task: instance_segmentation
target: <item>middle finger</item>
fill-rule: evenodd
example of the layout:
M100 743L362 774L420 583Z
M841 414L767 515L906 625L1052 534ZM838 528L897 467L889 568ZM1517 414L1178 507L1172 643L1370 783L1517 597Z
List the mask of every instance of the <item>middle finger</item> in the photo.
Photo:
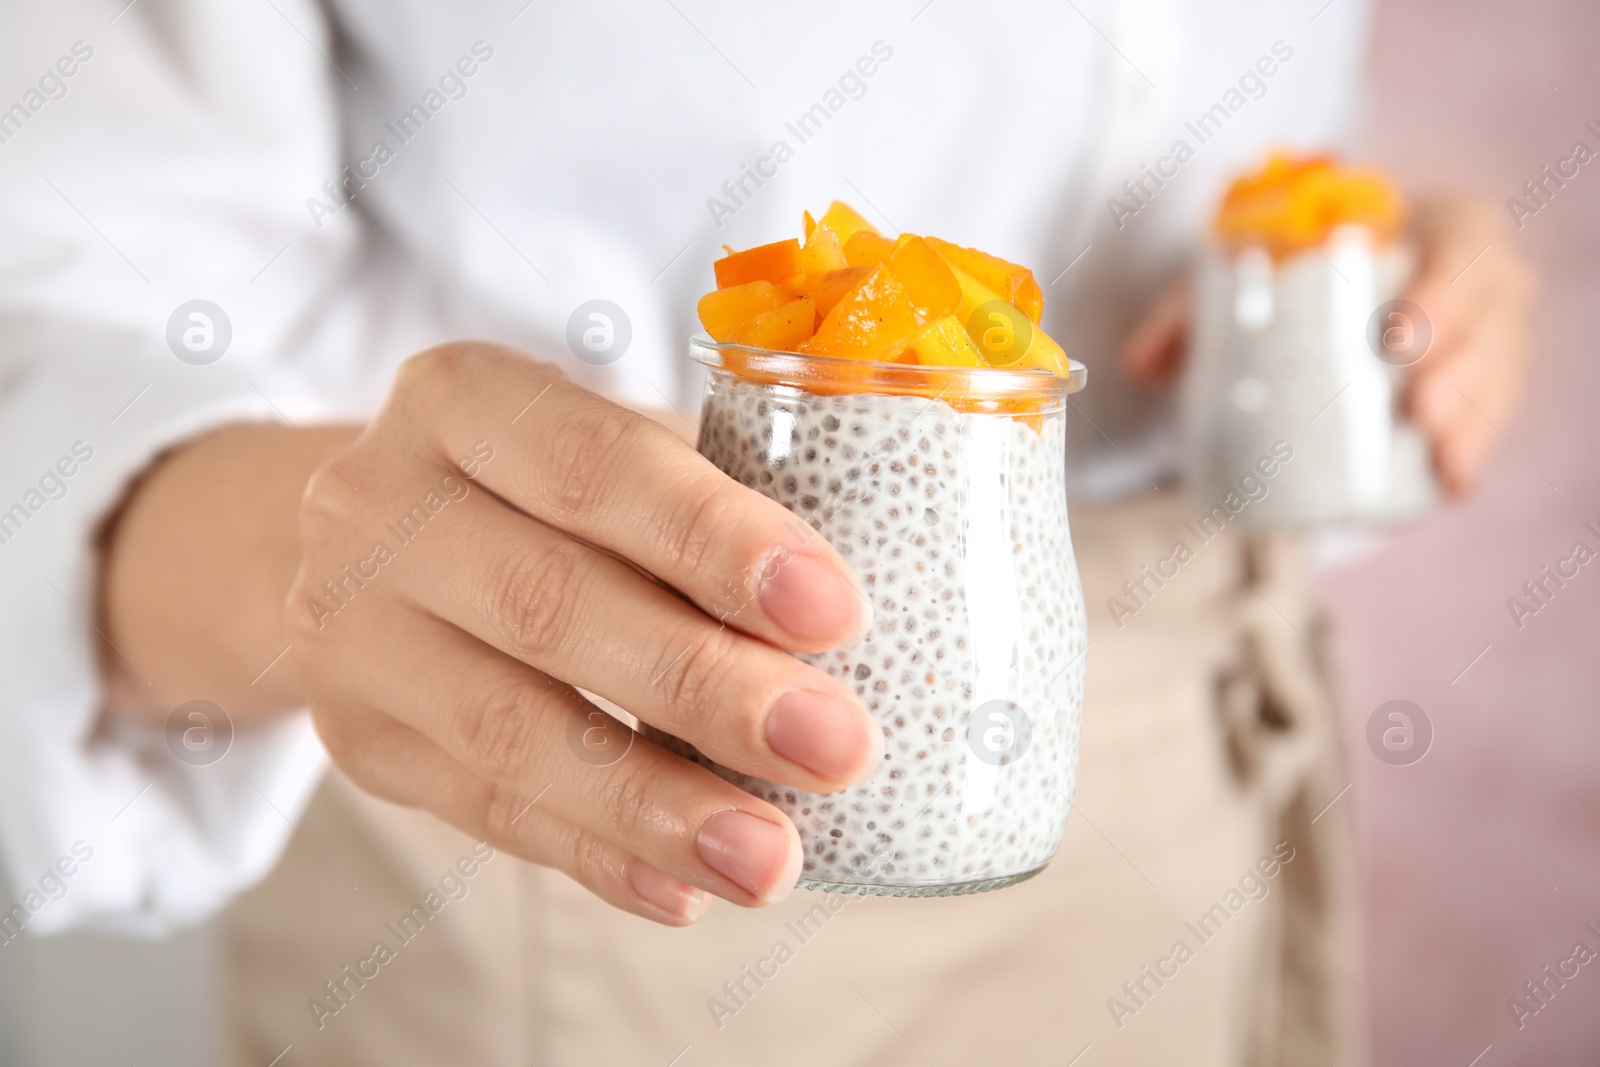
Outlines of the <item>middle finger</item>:
M832 792L873 774L881 761L882 731L845 684L781 651L715 621L618 560L508 508L487 494L473 493L460 502L461 511L428 546L431 566L408 569L402 577L402 594L493 647L561 680L609 699L654 726L688 742L718 762L754 775L816 792Z

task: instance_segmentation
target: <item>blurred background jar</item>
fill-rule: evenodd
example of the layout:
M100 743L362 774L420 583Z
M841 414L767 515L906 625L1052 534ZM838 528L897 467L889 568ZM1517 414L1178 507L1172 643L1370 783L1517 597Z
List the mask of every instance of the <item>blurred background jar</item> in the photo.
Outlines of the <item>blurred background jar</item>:
M1427 354L1432 329L1420 309L1399 298L1415 269L1415 252L1400 234L1406 211L1392 185L1378 172L1342 166L1325 155L1297 159L1276 154L1259 171L1239 177L1225 197L1197 269L1192 360L1181 405L1187 480L1204 505L1228 511L1221 519L1255 529L1392 524L1418 518L1433 507L1438 497L1426 441L1399 408L1406 368Z

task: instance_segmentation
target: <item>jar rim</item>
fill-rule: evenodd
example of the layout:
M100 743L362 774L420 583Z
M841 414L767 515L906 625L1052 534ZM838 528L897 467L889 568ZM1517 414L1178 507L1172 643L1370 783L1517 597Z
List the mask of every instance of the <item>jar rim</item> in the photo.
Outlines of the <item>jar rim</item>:
M837 387L842 380L850 381L850 392L932 395L986 399L1043 399L1066 396L1085 388L1088 368L1076 360L1069 360L1070 374L1065 378L1043 369L963 368L867 361L761 348L729 342L717 342L702 334L690 338L691 358L704 366L729 373L754 375L757 379L802 388L814 385ZM726 353L739 353L738 368L731 367ZM848 376L836 372L849 368Z

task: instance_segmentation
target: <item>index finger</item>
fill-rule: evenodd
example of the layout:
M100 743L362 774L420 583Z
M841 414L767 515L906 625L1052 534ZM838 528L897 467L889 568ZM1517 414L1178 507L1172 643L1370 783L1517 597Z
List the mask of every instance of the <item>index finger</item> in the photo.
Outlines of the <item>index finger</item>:
M558 371L500 346L473 344L439 348L409 361L402 374L439 376L420 391L436 398L428 422L446 458L470 455L476 442L487 441L498 458L480 465L474 480L522 512L627 560L681 592L705 612L741 630L795 651L812 652L852 644L871 624L871 609L842 558L819 534L779 504L730 479L665 427L568 382Z
M1417 271L1406 291L1406 297L1421 307L1429 320L1436 344L1450 345L1457 341L1474 308L1499 297L1501 274L1494 263L1481 262L1495 255L1494 244L1505 236L1505 226L1494 208L1468 197L1446 197L1424 205L1418 212L1416 222L1420 256Z

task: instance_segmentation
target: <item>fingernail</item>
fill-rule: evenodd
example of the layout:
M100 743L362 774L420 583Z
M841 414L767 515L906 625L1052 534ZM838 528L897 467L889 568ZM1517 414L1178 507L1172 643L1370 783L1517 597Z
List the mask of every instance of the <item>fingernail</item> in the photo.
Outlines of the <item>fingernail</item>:
M709 904L708 894L664 872L644 861L635 859L631 865L629 873L629 882L635 892L643 899L675 918L692 921L704 914Z
M790 634L807 642L850 643L866 631L871 621L871 610L865 598L845 575L827 562L808 555L794 555L781 564L774 575L763 583L759 600L766 615Z
M881 758L876 751L881 733L860 709L839 699L818 692L801 690L788 693L779 698L768 713L765 729L767 741L775 753L824 778L849 783L858 775L875 771Z
M791 892L798 878L801 860L797 837L783 827L742 811L731 809L712 814L702 825L697 836L697 849L702 859L709 867L767 903L778 902Z

